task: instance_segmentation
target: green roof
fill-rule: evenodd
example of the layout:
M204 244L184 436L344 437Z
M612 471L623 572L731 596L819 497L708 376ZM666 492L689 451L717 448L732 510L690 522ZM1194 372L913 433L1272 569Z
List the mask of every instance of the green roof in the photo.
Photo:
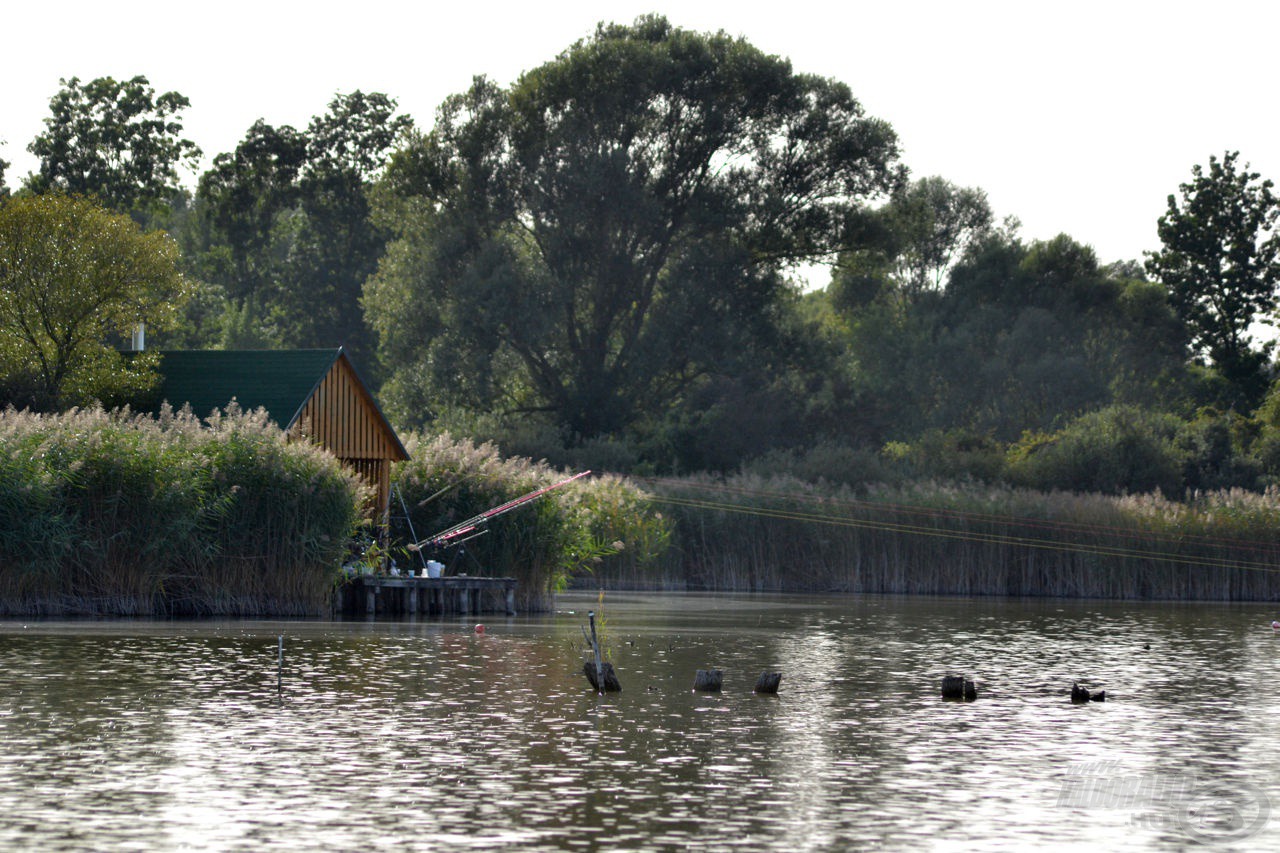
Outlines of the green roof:
M233 398L245 412L262 407L281 428L288 429L300 414L302 408L341 354L341 349L322 350L220 351L209 350L160 352L161 398L178 409L186 402L197 417L206 418L216 409L225 409Z

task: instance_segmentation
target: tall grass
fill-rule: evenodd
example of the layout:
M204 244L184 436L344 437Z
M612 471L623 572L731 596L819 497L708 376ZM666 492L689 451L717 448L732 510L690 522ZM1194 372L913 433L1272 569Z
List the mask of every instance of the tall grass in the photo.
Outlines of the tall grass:
M649 482L656 503L669 513L676 527L676 545L658 568L664 580L677 573L694 589L866 592L1100 597L1133 599L1280 600L1280 491L1197 493L1180 502L1153 495L1118 497L925 482L863 488L811 484L789 478L742 475L725 479L695 477Z
M641 491L616 476L605 476L573 483L491 521L484 534L462 545L431 556L449 565L450 572L513 577L518 580L517 594L521 610L546 609L553 593L564 588L573 578L604 570L616 573L645 574L666 547L670 529L660 513L651 512ZM418 538L426 538L449 527L520 496L563 480L568 474L523 457L502 458L494 445L454 439L445 434L429 438L409 434L404 442L412 461L397 465L392 477L408 508L411 525ZM392 539L405 544L413 539L397 505L393 505Z
M322 612L358 518L364 488L327 453L303 443L292 443L260 413L229 412L205 426L188 413L163 412L158 418L92 409L47 416L7 411L0 414L0 612L9 614L152 615L304 615Z

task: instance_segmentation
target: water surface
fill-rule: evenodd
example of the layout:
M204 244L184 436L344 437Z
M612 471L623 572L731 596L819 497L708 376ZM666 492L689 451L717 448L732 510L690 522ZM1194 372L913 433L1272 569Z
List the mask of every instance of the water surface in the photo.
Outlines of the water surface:
M1274 849L1280 842L1280 646L1269 607L944 598L644 595L606 594L604 635L625 691L596 696L581 673L586 610L599 607L595 595L561 596L556 614L522 618L486 617L483 636L465 622L0 622L0 849L351 849L358 848L661 849L1015 848L1046 847L1181 849L1198 840L1231 842L1236 849ZM979 685L977 702L943 702L937 687L947 673L965 674ZM1074 706L1067 699L1073 680L1107 691L1108 702ZM696 668L723 669L721 694L691 692ZM763 669L784 673L779 696L756 696L750 688ZM284 634L284 671L277 672L277 636Z

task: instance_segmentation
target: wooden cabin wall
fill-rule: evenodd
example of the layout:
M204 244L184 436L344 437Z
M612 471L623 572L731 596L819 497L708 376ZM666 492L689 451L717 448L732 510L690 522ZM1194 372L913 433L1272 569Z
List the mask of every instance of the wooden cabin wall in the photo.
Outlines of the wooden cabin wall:
M375 500L369 515L379 522L385 522L388 517L390 496L390 467L392 462L402 458L401 452L383 428L381 416L348 363L340 359L328 373L305 405L291 432L306 437L334 453L344 465L358 474L375 492Z

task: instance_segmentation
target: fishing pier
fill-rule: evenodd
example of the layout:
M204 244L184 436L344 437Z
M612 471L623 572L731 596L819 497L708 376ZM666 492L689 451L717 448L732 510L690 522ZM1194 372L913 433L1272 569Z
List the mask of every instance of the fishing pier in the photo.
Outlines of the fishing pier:
M425 554L461 546L486 532L487 525L494 519L540 498L552 491L589 475L591 471L584 471L496 506L424 539L418 540L402 496L401 503L413 540L408 549L419 554L422 560L422 576L393 574L359 574L341 587L341 609L344 614L379 615L441 615L501 612L515 616L516 579L508 577L474 577L464 574L442 575L444 564L425 558Z
M515 616L515 601L516 579L505 577L472 577L465 575L430 577L379 575L362 575L353 578L341 588L342 613L354 615L413 615L436 616L487 613L504 613Z

